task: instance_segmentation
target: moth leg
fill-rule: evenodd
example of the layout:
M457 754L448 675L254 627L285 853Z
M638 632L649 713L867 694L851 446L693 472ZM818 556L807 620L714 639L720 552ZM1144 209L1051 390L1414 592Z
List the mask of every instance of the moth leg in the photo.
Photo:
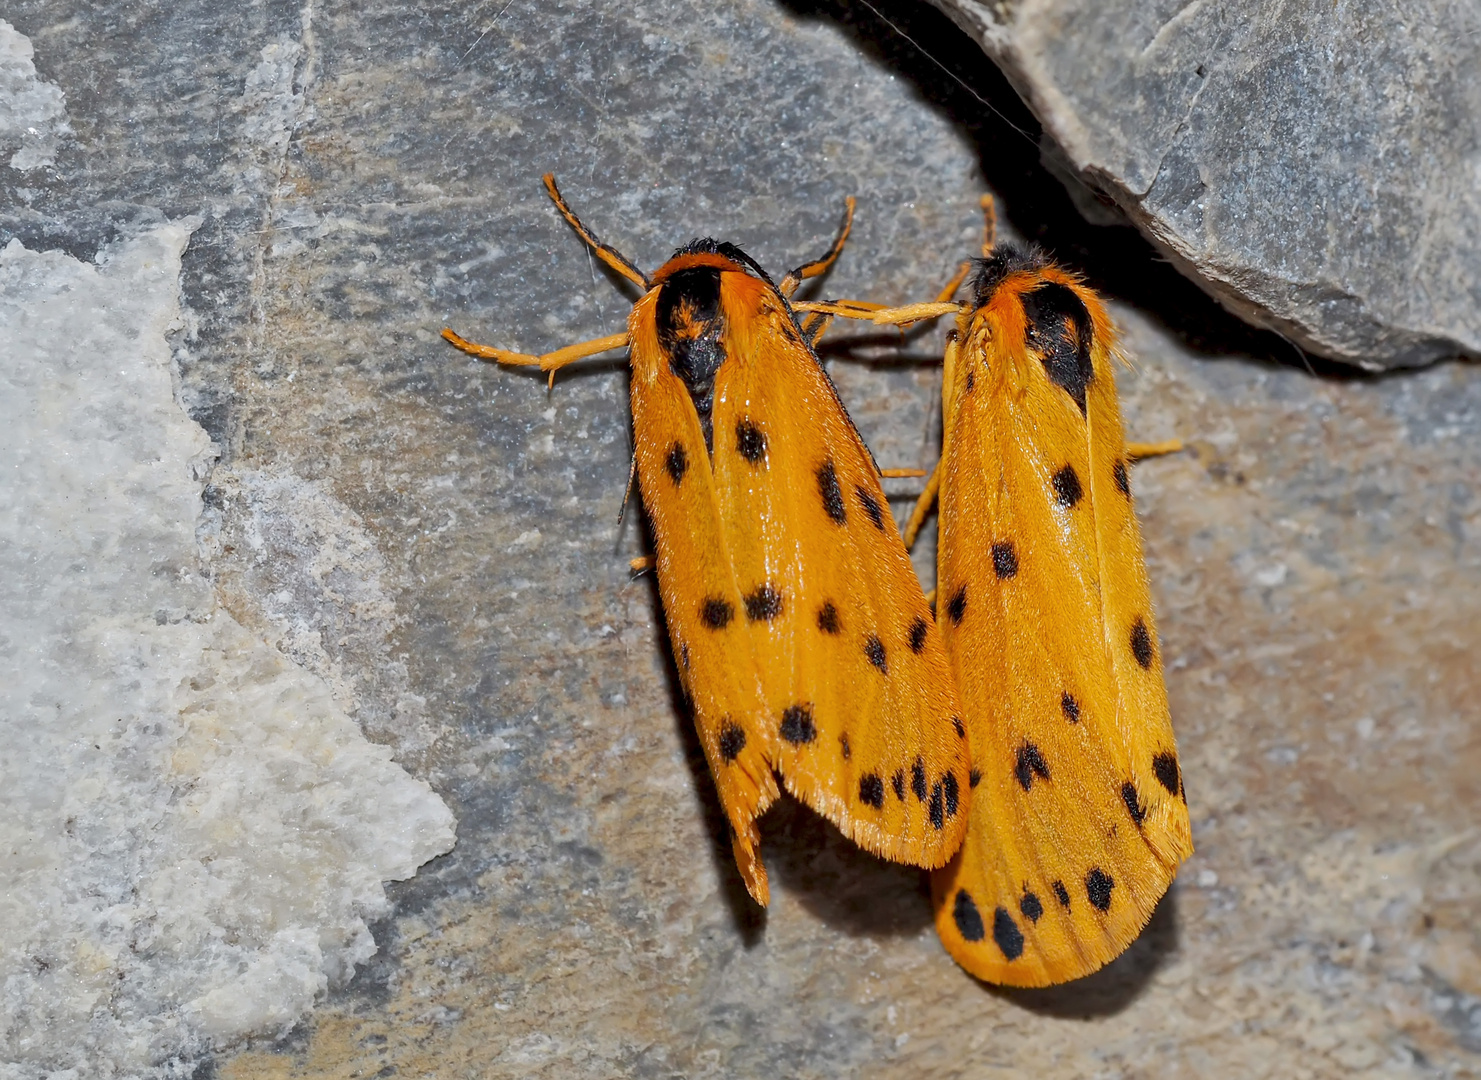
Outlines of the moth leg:
M792 305L794 311L810 313L832 317L841 317L859 320L869 320L875 312L886 310L884 305L864 301L846 300L834 301L803 301Z
M513 366L537 366L550 375L550 385L553 385L555 371L577 360L627 346L629 335L625 332L570 345L546 354L524 354L469 342L450 329L444 328L442 336L459 349L473 356Z
M933 469L922 493L917 501L905 528L903 539L907 550L911 549L920 530L938 495L940 482L940 463Z
M834 316L817 313L811 313L803 321L800 328L803 335L811 345L816 346L823 334L831 323Z
M1179 439L1170 439L1153 443L1126 443L1126 452L1128 457L1134 460L1176 453L1184 449L1184 442Z
M582 223L565 201L558 188L552 173L547 173L541 177L549 195L564 218L579 236L605 264L646 291L651 287L647 277L629 260L615 249L604 243Z
M839 256L850 233L857 200L852 195L846 198L845 210L838 234L828 252L821 258L804 264L788 272L778 287L779 292L785 297L789 298L805 279L817 276L827 271Z
M899 468L897 469L885 469L879 470L879 476L883 478L916 478L928 475L924 470L911 468Z
M634 578L654 569L656 565L656 560L654 556L649 555L632 558L629 563L630 572Z
M936 318L942 315L961 313L961 304L939 301L920 303L891 308L874 303L852 300L818 301L793 304L794 311L808 312L872 322L882 325L901 325Z

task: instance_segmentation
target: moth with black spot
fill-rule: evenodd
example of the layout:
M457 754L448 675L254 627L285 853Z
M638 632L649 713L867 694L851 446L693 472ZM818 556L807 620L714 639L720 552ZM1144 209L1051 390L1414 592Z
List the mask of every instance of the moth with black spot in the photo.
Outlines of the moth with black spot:
M447 330L443 336L472 355L550 372L587 355L628 347L636 476L653 535L658 581L674 655L731 831L734 857L751 896L764 905L770 895L755 821L779 795L777 779L861 846L884 857L930 868L942 866L959 847L966 825L970 792L967 738L942 641L880 486L880 473L811 346L817 324L804 331L788 299L801 281L826 271L843 247L853 206L829 254L788 274L778 285L739 247L706 238L686 245L650 276L599 240L571 212L548 175L545 186L564 217L599 258L642 290L624 332L538 356L473 345Z
M1113 372L1116 344L1111 320L1093 290L1034 248L993 249L990 238L976 264L967 304L949 302L962 276L934 303L882 310L844 301L812 304L811 311L897 324L954 313L943 362L943 454L906 531L908 544L933 501L939 501L938 591L947 600L941 628L965 711L975 787L963 849L931 881L938 931L949 952L970 972L993 983L1040 987L1085 975L1115 958L1139 933L1193 846L1134 508Z

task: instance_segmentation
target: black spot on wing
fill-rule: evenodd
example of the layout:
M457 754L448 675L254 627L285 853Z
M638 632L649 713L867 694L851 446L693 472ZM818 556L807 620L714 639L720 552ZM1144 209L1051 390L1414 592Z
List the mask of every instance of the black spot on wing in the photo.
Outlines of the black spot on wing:
M1098 910L1103 912L1109 909L1114 881L1112 877L1098 867L1092 869L1087 875L1085 881L1087 896L1092 906Z
M953 625L960 625L964 617L967 604L967 587L963 583L952 596L948 604L948 614L952 621Z
M919 801L924 802L927 794L926 774L923 758L918 756L912 767L911 786L912 792Z
M1079 722L1080 716L1080 707L1078 701L1066 690L1062 693L1061 702L1062 711L1066 719L1073 723Z
M960 794L959 783L955 775L948 772L943 778L942 783L946 816L950 818L955 816L958 811Z
M1139 828L1142 824L1146 815L1146 808L1142 806L1134 783L1127 781L1122 785L1121 796L1133 821Z
M997 907L994 914L993 939L1008 960L1014 960L1023 954L1024 940L1022 933L1008 911L1002 907Z
M964 889L958 889L953 906L953 920L963 939L969 942L978 942L985 938L985 928L980 912L969 893Z
M826 601L819 609L817 615L817 626L823 632L832 635L838 634L841 626L839 613L832 601Z
M910 629L908 641L911 651L916 654L920 654L925 646L928 630L928 621L922 617L917 617Z
M1037 922L1043 913L1043 906L1037 895L1030 891L1025 891L1019 905L1021 913L1033 923Z
M1155 657L1155 650L1151 635L1143 619L1138 617L1133 624L1130 635L1130 644L1133 655L1138 664L1145 669L1150 669Z
M744 730L738 725L728 719L723 722L718 741L718 748L723 761L730 763L739 755L746 745L746 736Z
M1055 880L1051 886L1060 905L1067 909L1070 907L1070 895L1062 880Z
M1015 549L1011 542L1005 541L992 544L991 551L995 574L999 580L1004 580L1014 577L1018 571L1018 561Z
M1050 780L1050 772L1046 762L1037 746L1026 742L1018 749L1014 772L1015 777L1025 791L1031 790L1035 776L1046 780Z
M952 722L955 733L959 739L963 739L967 736L960 717L952 716Z
M665 468L675 486L680 485L688 467L688 457L683 445L676 441L671 447L665 459Z
M966 379L966 392L971 393L975 387L975 370L969 368Z
M701 622L709 629L716 630L725 628L730 622L734 615L734 610L730 602L720 597L709 597L702 601L700 611Z
M760 465L766 459L767 447L766 438L761 428L746 418L737 421L735 433L737 450L750 465Z
M903 801L905 796L904 770L898 770L891 776L891 782L892 788L898 800Z
M831 459L818 468L816 475L819 491L826 514L831 520L840 525L845 525L847 521L845 506L834 463Z
M846 732L839 735L840 750L843 758L846 761L851 759L851 744Z
M877 529L884 531L884 513L881 504L867 488L860 485L856 487L856 497L861 507Z
M884 787L881 778L876 774L865 774L860 780L859 791L860 801L876 809L882 808L884 801Z
M810 743L817 737L811 704L797 704L787 708L783 713L779 731L782 738L793 745L801 745Z
M974 790L979 784L982 778L981 772L975 768L970 770L969 775L969 787Z
M1053 475L1051 481L1057 503L1062 507L1071 508L1075 506L1082 497L1083 491L1078 475L1072 465L1067 464Z
M1131 495L1127 466L1125 460L1118 460L1113 467L1113 478L1118 491L1129 499Z
M1181 785L1180 770L1176 755L1170 752L1162 752L1155 755L1152 760L1153 771L1160 784L1171 794L1178 795Z
M762 584L744 598L744 602L747 618L751 621L772 621L781 615L783 610L783 598L781 592L767 584Z
M944 795L942 782L938 781L932 787L930 800L928 806L928 816L931 823L936 830L942 829L944 825Z
M866 657L872 665L882 673L887 674L887 660L885 647L878 636L871 634L866 639L864 650Z
M1091 354L1093 327L1088 310L1072 289L1060 283L1048 282L1020 296L1026 320L1027 343L1038 352L1049 379L1070 394L1084 415L1087 408L1087 388L1094 375Z

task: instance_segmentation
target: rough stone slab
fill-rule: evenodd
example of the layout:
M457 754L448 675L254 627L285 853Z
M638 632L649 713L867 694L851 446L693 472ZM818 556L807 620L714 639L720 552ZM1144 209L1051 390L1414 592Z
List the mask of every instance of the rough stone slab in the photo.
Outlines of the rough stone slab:
M1030 135L1013 131L858 3L644 0L630 4L180 3L127 6L17 0L6 14L34 44L37 76L63 89L73 131L44 171L0 174L0 236L86 258L139 217L205 215L181 261L186 328L175 341L181 394L224 452L207 490L208 568L231 615L328 681L363 728L436 789L458 816L458 847L410 881L389 887L394 912L371 926L379 950L347 988L331 993L287 1036L219 1052L199 1067L224 1079L392 1075L453 1077L1158 1075L1461 1078L1481 1070L1481 841L1475 837L1481 689L1474 614L1481 604L1481 369L1453 364L1379 380L1312 377L1274 335L1255 335L1160 260L1133 230L1088 227L1040 160L1037 126L976 45L929 6L870 0ZM859 228L824 292L902 302L930 295L978 240L977 196L997 193L1006 235L1042 241L1108 292L1137 366L1120 380L1132 435L1185 438L1193 449L1134 470L1198 850L1141 941L1105 974L1054 991L1004 994L965 977L936 943L920 874L864 856L814 816L784 803L762 827L775 906L761 917L735 875L713 790L675 686L652 581L630 579L626 560L644 549L638 514L615 526L630 459L625 376L615 359L563 374L550 395L538 378L474 363L436 338L444 324L494 343L539 350L614 331L629 304L550 209L537 179L548 168L601 234L647 267L693 236L713 232L779 269L825 243L845 194L860 196ZM884 465L931 463L939 338L910 340L902 364L832 363L842 394ZM896 480L898 514L916 487Z
M289 1029L331 983L343 983L377 948L367 923L389 912L384 881L404 878L453 844L451 812L423 781L409 777L336 706L327 683L296 666L223 611L196 555L204 481L215 455L210 441L174 400L167 331L178 327L180 258L195 222L166 224L103 249L96 265L10 243L0 250L0 505L0 852L0 1074L9 1080L59 1076L124 1077L191 1060L251 1033ZM355 534L341 527L337 547L352 547Z
M1069 163L1090 186L1107 196L1184 271L1232 311L1322 356L1371 370L1422 364L1457 355L1481 356L1481 8L1469 0L1430 0L1401 9L1369 0L1335 4L1325 0L1266 0L1234 7L1205 0L937 0L1008 74Z

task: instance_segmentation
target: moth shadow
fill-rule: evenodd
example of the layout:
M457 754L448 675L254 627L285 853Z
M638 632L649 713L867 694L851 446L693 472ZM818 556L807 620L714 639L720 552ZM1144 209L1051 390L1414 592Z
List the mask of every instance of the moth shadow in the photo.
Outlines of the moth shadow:
M786 795L762 819L762 853L774 884L781 884L803 907L827 924L852 936L883 937L916 935L933 924L927 872L915 867L886 861L858 847L825 818Z
M1028 989L984 985L987 991L1034 1013L1060 1019L1087 1019L1114 1016L1130 1006L1146 991L1156 973L1171 961L1179 948L1178 889L1175 881L1157 907L1143 932L1120 957L1093 974L1066 984L1046 988Z

